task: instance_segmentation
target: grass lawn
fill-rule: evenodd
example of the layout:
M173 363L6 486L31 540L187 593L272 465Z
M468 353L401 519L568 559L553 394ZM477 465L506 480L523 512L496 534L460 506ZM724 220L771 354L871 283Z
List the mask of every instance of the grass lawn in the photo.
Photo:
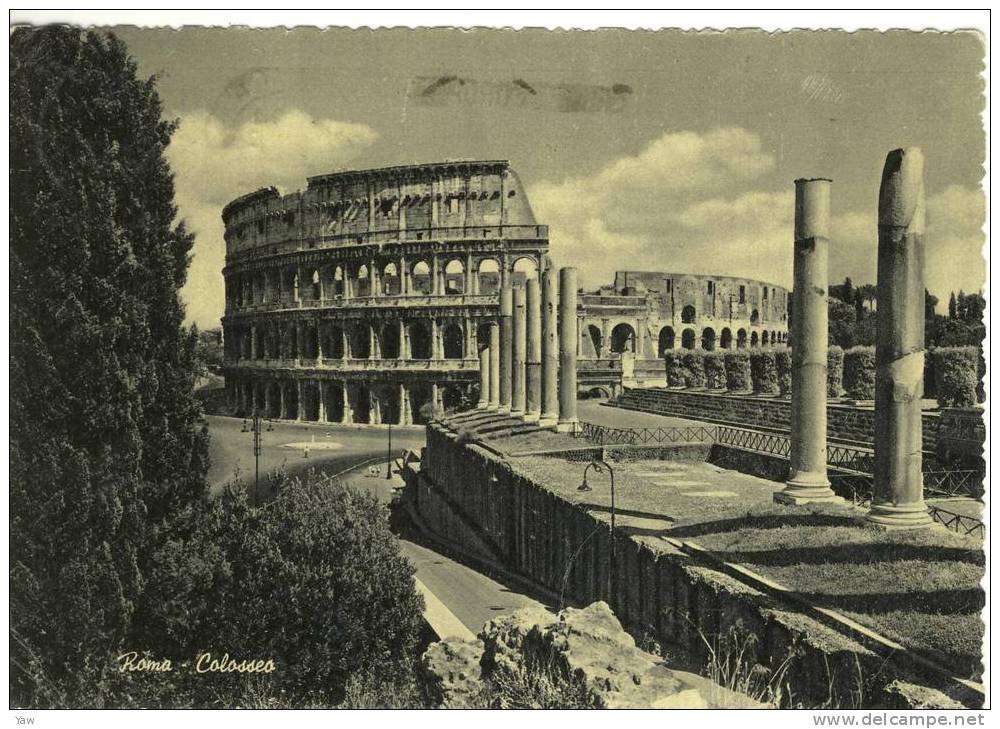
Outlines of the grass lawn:
M985 572L981 540L936 527L924 530L886 532L864 525L864 511L849 504L828 504L799 507L773 504L771 495L783 485L700 462L668 461L634 461L611 464L615 470L616 512L621 530L655 547L662 536L693 541L732 562L739 563L790 588L818 606L835 609L943 665L964 678L980 680L984 594L978 585ZM583 504L597 518L608 519L610 496L608 473L588 475L591 492L578 492L585 464L544 457L513 458L513 466L570 502Z

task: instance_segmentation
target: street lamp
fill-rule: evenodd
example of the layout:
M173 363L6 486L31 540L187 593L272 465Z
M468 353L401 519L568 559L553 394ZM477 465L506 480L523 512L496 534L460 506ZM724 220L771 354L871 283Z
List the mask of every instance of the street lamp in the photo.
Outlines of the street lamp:
M581 484L577 490L581 492L589 492L593 490L588 483L587 474L592 469L597 473L602 473L606 468L610 476L611 508L610 506L611 531L610 562L608 584L608 590L609 602L613 601L614 597L615 578L616 572L615 507L614 472L611 466L601 458L595 458L585 467Z
M386 480L391 480L392 454L391 425L392 426L391 420L388 424L388 437L387 460Z
M253 452L255 460L255 495L259 487L259 460L261 452L262 436L261 436L264 419L257 409L255 408L251 416L249 425L247 418L243 419L242 432L253 432ZM271 418L266 418L266 432L272 432L273 430Z

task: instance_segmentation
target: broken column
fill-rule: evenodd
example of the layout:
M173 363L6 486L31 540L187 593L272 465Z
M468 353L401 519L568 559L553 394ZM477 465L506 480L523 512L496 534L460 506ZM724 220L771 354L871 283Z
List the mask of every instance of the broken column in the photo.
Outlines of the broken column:
M560 368L559 381L559 412L557 430L561 432L571 432L576 430L578 421L576 405L577 387L577 374L576 370L577 348L577 273L575 268L565 267L560 270L559 288L560 292L559 317Z
M828 329L828 256L830 229L830 180L820 178L795 180L794 259L792 317L791 328L794 335L791 354L792 364L790 435L791 443L789 476L784 489L774 495L775 502L796 504L837 499L827 477L827 412L826 408Z
M910 148L890 151L884 165L879 197L878 224L877 302L874 449L874 493L868 521L884 527L923 527L933 523L923 499L922 466L922 430L921 399L923 394L925 302L924 247L925 200L923 178L923 158L920 148Z
M490 372L490 349L487 345L479 350L479 399L477 405L479 409L487 408L489 404Z
M489 409L497 409L499 404L500 360L500 340L499 325L495 322L490 322L489 328Z
M499 403L498 408L500 412L509 412L511 405L512 346L513 342L512 329L513 307L513 294L509 284L501 287L499 297L500 318L499 333L499 380L498 389Z
M526 397L525 420L536 423L540 418L541 406L541 302L539 281L535 278L527 280L526 295L526 333L527 337L525 370L526 374Z
M559 411L558 386L558 374L559 352L557 318L558 294L556 272L550 261L546 260L542 275L542 299L541 306L542 328L542 372L541 376L542 398L540 424L546 426L556 426Z
M526 298L525 287L518 286L513 289L513 319L512 334L513 338L512 353L511 402L510 413L514 416L524 416L526 406L525 368L526 360Z

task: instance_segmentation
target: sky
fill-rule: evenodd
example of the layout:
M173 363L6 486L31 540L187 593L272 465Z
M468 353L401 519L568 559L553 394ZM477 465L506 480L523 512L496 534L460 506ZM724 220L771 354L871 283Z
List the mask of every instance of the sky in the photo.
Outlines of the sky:
M575 265L588 289L612 282L614 269L661 270L748 276L791 287L794 178L821 176L834 180L830 268L831 284L850 276L856 284L875 282L877 193L885 154L898 147L919 146L924 151L928 217L926 279L943 313L950 290L980 291L985 283L983 165L983 43L975 33L857 32L508 31L490 30L143 29L122 26L113 30L128 44L143 76L156 74L165 115L181 122L167 153L176 175L178 213L197 235L188 282L182 293L190 320L202 327L217 327L224 310L222 205L241 194L272 184L285 193L306 187L306 177L331 171L458 159L508 159L520 175L539 223L549 224L551 253L556 265Z

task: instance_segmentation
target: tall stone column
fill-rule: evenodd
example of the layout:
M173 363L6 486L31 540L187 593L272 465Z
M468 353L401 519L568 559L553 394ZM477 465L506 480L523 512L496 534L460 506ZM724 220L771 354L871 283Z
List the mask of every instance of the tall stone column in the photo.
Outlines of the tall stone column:
M479 350L479 376L480 392L477 407L481 409L487 408L489 404L490 372L490 351L489 347L485 347Z
M513 293L509 284L501 287L499 300L500 318L499 333L500 337L499 356L499 386L498 391L500 412L509 412L511 408L512 382L511 378L513 369L512 357L513 353Z
M836 498L827 477L827 411L826 406L828 325L828 253L830 234L830 201L831 181L827 179L800 179L795 181L794 257L793 282L793 329L797 335L791 353L792 365L790 434L791 438L790 469L785 489L775 494L774 499L781 503L801 504L816 501L828 501Z
M489 387L488 404L490 409L497 409L499 405L500 360L500 329L498 323L492 321L489 325Z
M318 422L327 422L326 406L327 383L323 380L319 380L317 384L318 386Z
M524 416L526 407L526 386L525 376L527 331L526 326L526 297L525 288L521 286L513 287L512 363L511 416Z
M557 310L558 302L558 289L555 269L549 264L542 273L542 301L541 306L542 328L542 372L541 376L542 398L540 424L549 427L556 425L559 411L558 383L559 349Z
M405 330L405 326L403 322L399 320L398 325L399 329L398 338L398 356L400 360L406 360L409 358L407 352Z
M407 267L407 265L405 257L401 257L399 261L400 291L401 295L406 296L410 294L412 286L411 279L411 273Z
M430 291L431 294L444 294L443 290L439 290L438 286L439 280L439 263L438 258L435 254L432 258L431 272Z
M925 302L924 250L925 206L922 151L912 147L891 151L885 160L879 196L877 280L877 301L874 449L874 493L868 521L884 527L925 527L933 523L923 499L922 464L922 418L920 404L923 393Z
M406 425L410 423L410 410L409 391L405 384L399 384L399 410L397 424L400 425Z
M577 335L577 270L571 267L565 267L560 270L559 288L560 292L559 319L560 331L559 414L557 428L560 432L575 431L578 422L577 415Z
M287 416L286 410L285 391L285 384L280 382L278 391L279 395L279 419L285 419Z
M300 421L306 420L305 419L304 384L302 380L296 380L297 396L297 412L296 419Z
M540 285L537 278L531 278L527 281L526 292L526 332L527 336L526 357L526 397L525 420L536 423L540 418L541 408L541 347L542 343L541 324L541 302Z
M351 406L350 393L348 384L346 381L341 383L342 413L343 411L342 422L346 424L353 423L353 411Z

